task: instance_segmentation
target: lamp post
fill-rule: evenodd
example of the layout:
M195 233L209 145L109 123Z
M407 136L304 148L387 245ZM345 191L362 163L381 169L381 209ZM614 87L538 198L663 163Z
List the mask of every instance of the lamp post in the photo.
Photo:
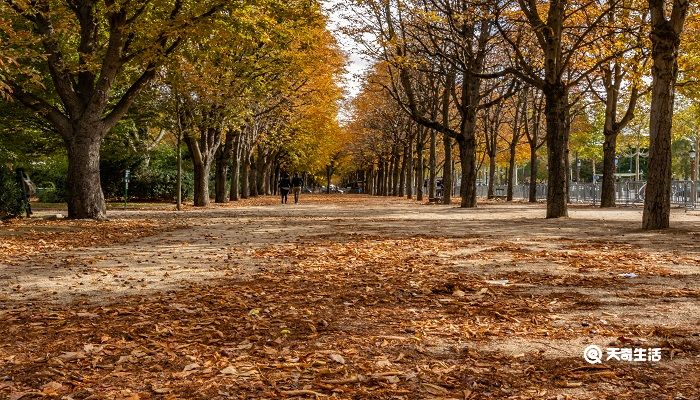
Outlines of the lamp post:
M695 149L691 148L688 154L691 162L691 197L693 208L694 208L697 201L697 192L698 170L698 162L697 157L698 155Z

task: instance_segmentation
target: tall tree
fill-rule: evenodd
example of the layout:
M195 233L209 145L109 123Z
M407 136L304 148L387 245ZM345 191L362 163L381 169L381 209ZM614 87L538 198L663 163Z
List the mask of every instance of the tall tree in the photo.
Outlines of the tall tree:
M652 96L649 128L650 132L649 171L644 204L642 227L647 230L668 228L670 223L671 173L671 136L675 86L678 74L678 54L681 42L681 35L689 7L689 0L673 0L671 5L667 0L648 0L651 17L652 69Z
M0 15L11 20L16 28L6 47L22 53L14 62L20 66L4 74L12 97L47 120L64 141L68 155L68 217L102 219L107 214L100 179L100 149L103 138L126 113L139 92L156 76L157 69L177 48L184 38L196 33L201 35L206 29L205 21L223 7L210 1L186 2L179 0L163 0L139 3L132 1L98 1L88 0L60 2L3 0L0 4ZM40 71L50 77L43 83L33 71Z

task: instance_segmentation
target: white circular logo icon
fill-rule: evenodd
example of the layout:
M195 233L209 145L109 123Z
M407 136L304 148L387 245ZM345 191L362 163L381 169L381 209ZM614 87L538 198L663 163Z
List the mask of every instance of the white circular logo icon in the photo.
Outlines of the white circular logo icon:
M602 349L598 346L594 345L590 345L584 349L584 354L583 354L585 361L591 364L595 364L602 363L602 355L603 357Z

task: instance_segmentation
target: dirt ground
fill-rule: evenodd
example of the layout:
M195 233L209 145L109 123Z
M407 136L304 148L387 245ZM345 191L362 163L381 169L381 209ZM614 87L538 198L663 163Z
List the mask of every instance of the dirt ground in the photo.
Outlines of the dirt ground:
M451 206L419 204L408 200L346 195L305 196L301 205L280 205L271 197L200 210L175 211L168 205L132 210L111 210L109 221L22 220L0 226L0 398L129 399L264 399L293 398L394 399L700 399L700 211L673 210L672 229L661 232L640 231L641 209L572 207L568 219L544 220L544 205L491 203L470 210ZM588 344L606 348L661 348L661 361L607 361L589 365L582 355Z

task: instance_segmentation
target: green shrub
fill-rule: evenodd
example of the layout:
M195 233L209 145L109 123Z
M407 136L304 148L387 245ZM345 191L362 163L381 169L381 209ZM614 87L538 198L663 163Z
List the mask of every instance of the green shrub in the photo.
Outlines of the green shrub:
M15 178L15 174L4 167L0 167L0 217L5 218L10 217L14 217L24 214L26 205L22 198L23 194L21 189Z

